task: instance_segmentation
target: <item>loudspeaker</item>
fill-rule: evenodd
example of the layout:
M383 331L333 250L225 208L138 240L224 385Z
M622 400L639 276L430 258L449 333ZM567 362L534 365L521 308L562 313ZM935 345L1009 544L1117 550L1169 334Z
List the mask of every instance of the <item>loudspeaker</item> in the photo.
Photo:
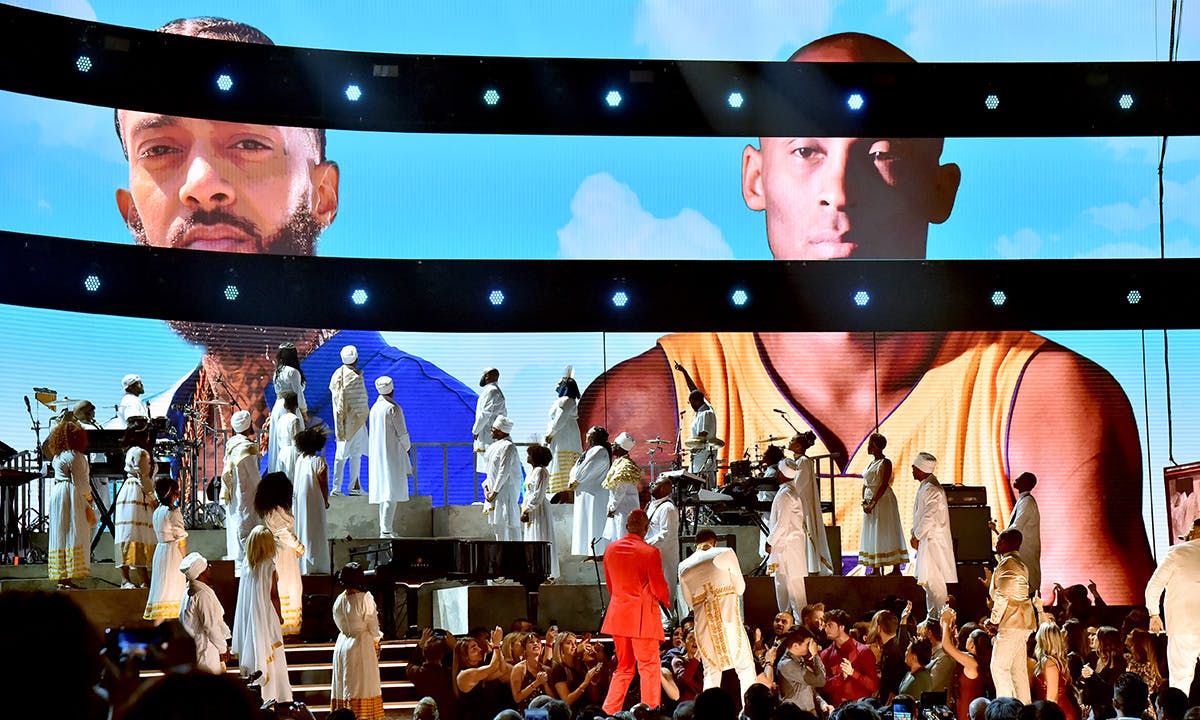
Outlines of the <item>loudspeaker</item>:
M833 571L834 575L843 575L841 537L840 526L825 526L825 532L831 559L834 566Z
M990 518L990 508L984 507L949 507L949 518L953 541L955 557L958 562L986 562L992 560L993 556L990 530L987 523Z
M956 608L960 621L976 620L987 616L988 612L987 602L988 596L988 587L982 582L987 568L994 566L994 562L962 563L955 565L959 580L957 587L950 585L949 590L956 600Z

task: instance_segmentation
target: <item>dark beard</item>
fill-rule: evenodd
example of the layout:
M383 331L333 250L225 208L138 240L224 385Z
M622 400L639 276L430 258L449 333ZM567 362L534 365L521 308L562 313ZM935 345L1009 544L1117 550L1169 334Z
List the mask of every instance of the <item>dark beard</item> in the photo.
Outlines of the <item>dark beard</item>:
M271 358L280 344L313 331L306 329L271 327L261 327L193 321L166 320L168 326L187 343L204 347L208 351L219 355L236 354L264 354ZM206 213L197 211L166 246L173 247L198 218L212 224L216 222L225 222L241 228L255 238L257 254L301 255L308 256L315 254L316 240L323 228L310 211L297 207L279 231L264 240L252 224L219 211ZM136 242L142 245L150 245L140 214L132 208L127 225Z

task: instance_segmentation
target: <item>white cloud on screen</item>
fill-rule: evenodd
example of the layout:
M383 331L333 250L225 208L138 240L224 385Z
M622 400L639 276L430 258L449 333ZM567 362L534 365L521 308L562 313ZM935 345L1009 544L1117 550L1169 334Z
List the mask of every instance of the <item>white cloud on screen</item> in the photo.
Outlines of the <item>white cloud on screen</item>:
M644 209L637 195L630 186L620 182L607 173L598 173L589 176L581 183L570 203L572 217L566 225L557 231L560 257L571 259L733 259L733 253L718 227L698 212L684 207L675 217L659 218Z
M798 47L827 32L837 0L807 0L802 6L771 0L642 0L635 12L634 45L645 47L649 57L681 59L742 60L783 60Z
M1140 231L1158 224L1158 197L1144 197L1136 203L1122 202L1089 208L1085 212L1091 222L1114 233ZM1178 221L1200 228L1200 174L1185 183L1165 181L1163 187L1163 199L1164 219L1167 224Z
M28 9L89 21L97 21L97 15L87 0L5 0L7 4Z
M999 258L1006 259L1030 259L1038 257L1040 251L1043 245L1043 235L1032 228L1022 228L1009 235L1001 235L996 241L996 251ZM1051 242L1057 241L1057 236L1046 238Z
M905 15L910 25L909 33L904 38L890 38L919 61L1120 61L1155 60L1156 36L1161 60L1166 58L1166 28L1169 22L1168 3L1134 3L1118 0L994 0L987 2L931 2L924 0L888 0L888 13ZM1162 14L1156 27L1155 12Z
M1093 142L1100 144L1110 153L1115 160L1128 160L1145 163L1157 167L1161 149L1161 139L1156 137L1106 137L1093 139ZM1165 160L1165 165L1200 160L1200 136L1174 136L1169 138Z
M1159 258L1161 253L1156 239L1145 244L1127 241L1116 242L1100 246L1074 257L1082 259L1139 258ZM1184 237L1176 237L1167 239L1165 253L1167 258L1191 258L1200 257L1200 245L1191 239Z

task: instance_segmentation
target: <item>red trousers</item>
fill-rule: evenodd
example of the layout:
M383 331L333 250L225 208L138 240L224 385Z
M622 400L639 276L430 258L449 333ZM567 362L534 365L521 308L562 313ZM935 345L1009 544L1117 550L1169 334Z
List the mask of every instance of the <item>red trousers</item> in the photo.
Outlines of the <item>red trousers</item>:
M608 693L603 705L604 711L610 715L622 710L625 697L636 669L640 679L640 691L641 701L652 708L657 708L661 703L661 666L658 652L660 641L654 639L613 636L614 646L618 659L618 665L612 677Z

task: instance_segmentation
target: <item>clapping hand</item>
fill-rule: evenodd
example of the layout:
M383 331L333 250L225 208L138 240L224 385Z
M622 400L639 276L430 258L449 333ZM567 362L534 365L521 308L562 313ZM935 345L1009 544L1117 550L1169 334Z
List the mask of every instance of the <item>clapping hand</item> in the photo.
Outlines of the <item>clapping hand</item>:
M853 675L854 669L849 659L843 659L840 665L840 670L844 678L849 679Z
M496 626L492 631L489 643L490 649L495 650L499 648L503 640L504 632L500 626Z

